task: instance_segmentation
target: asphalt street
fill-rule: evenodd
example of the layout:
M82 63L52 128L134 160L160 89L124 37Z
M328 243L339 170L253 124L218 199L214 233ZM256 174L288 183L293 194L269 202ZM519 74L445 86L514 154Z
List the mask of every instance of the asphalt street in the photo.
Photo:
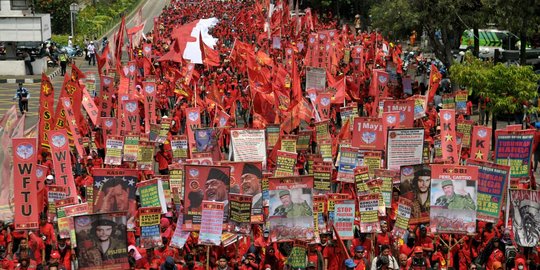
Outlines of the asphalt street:
M160 14L164 6L170 2L170 0L146 0L142 7L142 15L143 21L146 20L144 31L145 33L150 31L153 27L153 18ZM26 129L37 123L39 110L38 108L39 104L40 83L24 84L24 86L30 91L29 108L26 119ZM17 101L13 100L18 84L12 84L6 83L4 84L0 84L0 117L4 115L7 110L13 105L18 105ZM90 66L82 57L74 59L74 61L79 68L84 72L92 72L97 75L97 66ZM52 82L55 93L55 100L59 100L58 99L63 81L63 76L57 76L53 78ZM135 15L126 22L128 28L135 26ZM116 30L111 32L107 39L111 40ZM99 90L99 78L97 78L96 89ZM127 56L124 53L123 60L125 61ZM70 68L68 66L68 72L70 72Z

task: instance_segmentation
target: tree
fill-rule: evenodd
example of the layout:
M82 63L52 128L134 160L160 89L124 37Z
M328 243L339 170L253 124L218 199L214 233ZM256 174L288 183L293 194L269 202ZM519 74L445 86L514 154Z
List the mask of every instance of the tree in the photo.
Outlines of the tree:
M453 82L465 87L472 91L472 95L489 99L486 110L492 114L492 128L494 133L496 129L497 117L503 114L508 114L525 113L522 106L527 105L529 112L537 110L533 101L537 96L537 83L540 79L539 75L535 74L530 66L505 65L501 63L495 65L490 62L484 62L468 53L465 56L463 63L459 64L454 64L450 69L450 75Z
M482 23L481 18L485 18L482 14L482 4L480 0L440 0L436 1L426 0L384 0L373 6L371 12L373 19L373 24L382 29L390 29L398 33L402 33L406 28L416 29L422 29L426 34L430 44L434 51L436 57L444 63L448 67L452 66L453 56L452 49L458 49L460 44L461 35L465 29Z
M62 34L70 32L70 4L78 1L75 0L46 0L42 1L36 1L36 12L41 13L51 13L51 18L52 32L56 34Z

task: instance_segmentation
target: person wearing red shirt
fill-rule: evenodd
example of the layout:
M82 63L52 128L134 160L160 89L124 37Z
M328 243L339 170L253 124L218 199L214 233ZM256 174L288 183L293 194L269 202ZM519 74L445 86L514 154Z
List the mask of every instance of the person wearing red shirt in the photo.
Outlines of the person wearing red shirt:
M353 259L356 265L355 270L365 270L368 268L369 262L364 256L365 254L365 248L362 246L357 246L355 249L354 257Z
M56 237L53 225L52 224L48 222L46 213L41 213L40 216L39 233L43 240L44 238L45 250L45 258L47 262L48 260L49 262L52 249L56 246Z
M416 247L414 250L414 256L408 259L407 262L405 269L422 270L429 269L431 268L430 261L426 258L424 256L422 247Z
M324 247L323 251L324 265L323 269L326 270L337 270L341 269L342 261L342 252L340 248L334 243L328 240L328 244Z
M168 167L172 162L172 156L170 152L164 150L164 146L165 145L161 144L159 146L159 150L154 157L156 162L158 162L158 166L159 172L162 175L168 175L169 171Z
M392 238L389 232L388 231L388 226L386 220L381 220L380 223L381 233L378 233L376 237L375 253L378 255L380 251L380 246L385 245L391 246L392 242Z
M243 264L238 268L241 270L258 270L259 268L259 266L257 262L256 263L256 258L255 254L251 253L248 253L246 256L245 260L241 263Z

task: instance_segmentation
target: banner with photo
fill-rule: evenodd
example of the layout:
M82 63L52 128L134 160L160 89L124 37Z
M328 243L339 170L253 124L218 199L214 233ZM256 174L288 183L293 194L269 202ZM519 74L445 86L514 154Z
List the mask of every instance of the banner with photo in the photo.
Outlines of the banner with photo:
M251 231L251 217L252 197L251 195L233 194L229 194L230 212L229 221L227 231L242 234L249 234Z
M468 159L466 165L477 166L479 171L477 189L478 194L477 197L477 219L487 222L497 223L502 208L504 195L505 195L510 172L510 167L489 162L480 161L472 159Z
M431 164L431 196L430 200L431 204L430 213L430 227L432 233L456 233L467 234L474 233L476 229L477 189L478 171L478 167L474 166L460 166L449 164Z
M386 151L387 155L386 168L390 170L399 170L401 166L417 164L422 163L423 159L424 129L401 129L397 130L389 130L387 137L387 146Z
M263 223L263 207L262 184L262 180L263 176L262 171L262 166L261 162L222 162L219 164L231 167L230 186L230 193L235 193L252 196L251 217L251 223Z
M122 150L124 146L124 138L120 136L110 136L107 138L106 145L106 153L104 161L104 164L109 165L121 165L122 163Z
M268 221L269 219L270 237L271 241L288 241L296 239L312 240L314 238L313 223L312 198L313 176L294 176L290 177L277 177L269 178L269 194L270 196Z
M223 223L224 209L224 202L220 202L210 201L203 200L202 205L201 223L198 241L198 245L210 245L219 246L221 243L221 234L222 236L224 221Z
M404 197L399 197L398 204L398 208L396 212L396 221L394 227L392 231L392 235L398 238L403 237L407 232L408 234L409 222L412 211L412 202Z
M210 200L224 203L224 207L223 224L227 224L229 211L229 204L228 200L230 185L230 178L231 166L216 166L194 165L185 165L184 168L185 175L184 176L185 181L184 192L184 214L183 219L184 225L181 229L188 231L197 231L200 229L202 209L202 204L203 200Z
M510 189L510 206L514 239L517 245L524 247L536 247L540 242L540 235L538 232L540 225L538 218L540 215L540 191L536 190L520 190Z
M517 188L520 181L528 181L531 169L530 165L531 165L532 148L535 130L508 131L504 130L497 130L496 133L495 158L495 163L510 166L511 169L510 174L510 188Z
M93 171L93 177L94 181L93 188L93 195L92 213L125 212L127 213L127 226L130 230L135 228L135 216L137 212L137 203L135 199L136 185L138 181L138 171L121 168L95 168Z
M354 238L354 232L355 210L355 200L346 200L338 202L334 206L334 220L333 224L335 229L339 235L341 239L345 240L349 240Z
M416 224L425 223L429 222L430 213L431 177L431 168L429 164L416 164L418 165L404 166L400 167L400 177L401 181L399 186L400 196L404 197L412 202L412 210L409 224Z
M78 259L79 269L84 270L100 269L115 270L124 270L129 268L127 245L127 236L126 227L127 219L124 213L104 213L106 214L83 215L73 217L74 221L77 247L76 254ZM108 243L108 248L103 250L104 243Z
M363 233L375 233L380 231L380 226L378 216L378 210L379 206L380 194L376 193L376 194L363 195L358 197L359 208L360 216L360 231Z
M262 161L263 167L265 166L266 162L266 149L265 134L265 130L261 129L231 129L231 141L234 161Z
M352 146L362 149L379 150L384 150L384 139L382 118L356 117L354 119L352 136Z
M140 245L146 249L155 248L162 246L161 232L160 230L161 208L159 207L140 207L139 210L139 224L141 232L140 233Z
M41 202L36 201L38 197L37 190L36 179L37 177L35 173L37 162L37 138L12 138L13 167L13 185L14 221L15 229L20 230L36 229L39 228L38 219L39 221L39 211Z

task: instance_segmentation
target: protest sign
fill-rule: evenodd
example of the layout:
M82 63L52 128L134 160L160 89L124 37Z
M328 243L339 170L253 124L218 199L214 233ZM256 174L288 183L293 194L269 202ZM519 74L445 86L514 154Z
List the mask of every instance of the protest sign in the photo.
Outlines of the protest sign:
M379 150L384 150L384 139L382 119L378 118L356 117L354 119L353 131L352 146L362 149Z
M355 204L354 200L347 200L345 201L340 201L334 205L334 223L333 221L334 228L343 240L348 240L354 238L354 230L355 208Z
M230 212L230 216L229 221L227 228L228 231L237 233L242 234L249 234L251 231L251 216L252 196L250 195L235 194L229 193Z
M215 166L193 165L184 165L185 170L184 203L184 215L183 219L184 225L182 229L188 231L199 230L201 222L202 204L203 200L211 200L219 202L226 202L228 199L230 184L230 174L231 168L228 166ZM229 210L229 204L227 203L224 206L223 224L227 223Z
M165 197L161 179L154 178L154 179L144 181L137 183L137 187L139 191L140 201L142 207L160 207L163 213L167 212Z
M210 201L203 200L202 205L202 209L200 230L198 242L199 245L212 245L219 246L221 243L221 238L223 227L224 206L224 202L220 202Z
M534 136L534 130L512 131L497 130L496 133L495 158L495 163L510 166L511 169L510 174L510 188L517 188L519 181L527 181L531 170L530 168L532 148Z
M365 195L369 193L369 189L366 183L370 180L369 173L369 168L366 166L358 166L355 170L355 182L356 190L358 195Z
M432 164L431 178L430 219L430 225L432 233L461 233L465 234L475 232L476 228L477 190L478 167L472 166L462 166L442 164Z
M338 167L338 171L337 180L343 182L350 183L354 183L354 169L356 168L357 162L358 148L352 147L340 147L340 151L339 160L337 161Z
M399 123L399 128L412 128L414 124L414 116L415 100L384 100L384 107L383 112L400 112Z
M268 217L270 232L270 239L273 241L283 241L297 239L311 240L314 236L313 227L313 213L312 198L313 176L293 176L289 177L275 177L269 179L269 213Z
M463 135L462 142L461 144L463 148L470 148L471 146L471 140L474 122L470 120L457 120L457 122L456 131L462 133Z
M288 176L292 176L294 173L297 157L297 153L292 153L279 150L277 152L276 164L277 162L276 168L274 172L274 177Z
M510 203L513 233L516 244L523 247L533 247L537 246L540 240L540 234L535 233L538 229L539 224L538 223L537 218L540 214L540 191L536 190L510 190L509 194L510 196Z
M140 170L149 170L153 169L154 159L154 153L155 147L153 142L139 140L139 145L137 157L137 168Z
M463 90L465 91L457 91L456 90L454 99L455 103L456 114L460 114L467 115L467 102L469 94L467 90Z
M190 235L190 231L184 231L182 230L183 222L183 214L179 212L176 227L170 244L173 248L174 247L181 249L185 247L184 246L187 240Z
M172 151L173 158L173 162L177 162L181 160L184 160L188 158L188 143L187 136L183 135L178 135L180 136L173 136L171 141L170 143Z
M122 151L124 144L123 137L119 136L109 136L106 142L106 153L105 157L104 164L111 165L121 165L122 161Z
M414 224L425 223L429 221L430 211L431 177L431 168L429 164L416 164L418 165L404 166L400 167L400 176L401 180L399 188L401 196L412 201L412 212L409 224Z
M382 197L386 208L391 208L392 202L392 198L393 184L400 184L400 176L398 171L387 170L383 169L376 169L374 173L375 179L379 179L382 181L381 192Z
M233 149L233 157L235 161L262 161L263 169L266 162L266 151L265 134L264 130L256 129L231 129L231 142Z
M139 210L139 224L141 232L140 241L141 246L148 249L162 246L162 241L160 233L160 227L161 207L140 207Z
M311 131L300 131L297 138L296 145L297 150L302 151L308 151L310 147L311 139L313 132Z
M83 270L100 269L121 270L129 268L127 246L127 238L125 228L127 220L126 216L121 213L108 213L104 214L84 215L74 217L74 225L78 249L76 249L79 264L79 269ZM103 252L101 243L108 242L109 246L107 250ZM102 230L109 231L112 233L103 235Z
M374 233L380 231L380 226L378 216L379 198L380 194L370 194L368 195L363 195L358 197L359 208L360 216L360 231L363 233Z
M330 187L333 167L331 162L315 162L313 165L312 173L314 177L314 195L321 194L325 194L330 192Z
M280 126L278 125L268 125L266 128L266 135L267 149L271 150L278 141L280 134Z
M96 167L93 171L93 176L94 182L93 187L93 204L91 208L93 213L123 212L127 212L127 217L129 221L127 224L129 229L135 228L134 220L132 219L135 215L137 211L137 204L135 199L136 185L138 178L138 174L137 170L132 170L116 168L101 169Z
M296 153L297 151L297 137L299 136L291 135L283 135L282 138L281 142L281 146L280 150L282 151Z
M424 133L424 129L401 129L397 130L388 130L387 145L386 154L387 152L386 168L390 170L398 170L402 166L422 163L423 151Z
M294 269L305 269L307 265L307 246L304 242L298 241L294 241L294 244L292 248L290 256L287 259L287 264L291 266Z
M137 160L138 150L140 137L139 136L128 133L124 138L123 155L122 160L128 162L136 162Z
M499 218L499 214L503 203L503 199L507 189L507 184L509 179L510 167L489 162L485 162L471 159L467 160L467 165L476 166L478 167L478 179L477 190L478 194L477 201L478 208L477 209L477 219L487 222L496 223Z
M395 223L392 234L396 237L401 237L405 235L408 231L409 225L409 221L411 216L412 208L412 202L409 200L405 198L401 197L399 197L398 205L396 222Z
M37 200L37 192L36 177L35 173L37 161L37 138L12 138L13 165L13 185L14 221L15 229L23 230L36 229L39 227L38 221L39 217L39 202Z

